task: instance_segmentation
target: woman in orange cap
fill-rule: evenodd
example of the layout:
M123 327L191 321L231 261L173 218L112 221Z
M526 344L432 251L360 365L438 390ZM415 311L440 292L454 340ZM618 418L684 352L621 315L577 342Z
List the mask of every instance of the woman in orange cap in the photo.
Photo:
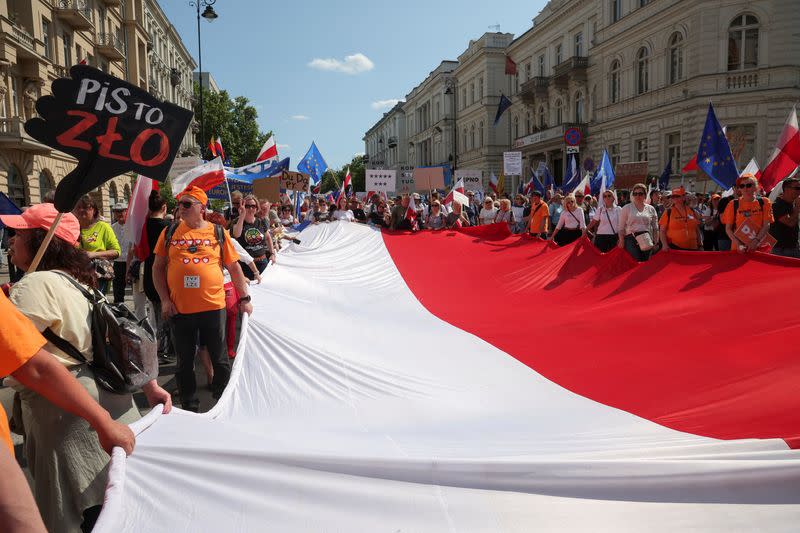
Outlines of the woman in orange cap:
M672 190L671 197L672 205L664 211L659 222L662 250L666 252L671 249L684 250L699 250L702 239L700 232L700 222L695 211L686 204L686 195L685 190L682 186Z

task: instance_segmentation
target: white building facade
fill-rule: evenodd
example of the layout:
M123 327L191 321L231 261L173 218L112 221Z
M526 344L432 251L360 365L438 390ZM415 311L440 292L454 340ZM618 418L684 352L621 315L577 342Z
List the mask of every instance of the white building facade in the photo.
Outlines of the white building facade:
M403 108L403 102L399 102L378 121L364 136L365 150L368 168L380 168L402 170L409 166L408 159L408 138L406 134L406 117Z

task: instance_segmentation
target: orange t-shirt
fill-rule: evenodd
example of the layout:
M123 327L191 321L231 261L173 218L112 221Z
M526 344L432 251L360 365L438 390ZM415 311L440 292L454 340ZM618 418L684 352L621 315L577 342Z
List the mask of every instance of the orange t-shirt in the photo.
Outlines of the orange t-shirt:
M529 229L531 233L539 234L547 231L550 213L548 205L542 202L537 206L531 205ZM544 224L541 223L544 219Z
M8 299L4 294L0 293L0 314L3 318L3 326L0 330L0 376L7 376L20 368L44 346L46 341L35 327ZM12 455L14 454L6 414L0 406L0 442L7 445Z
M182 221L174 232L168 250L167 281L170 297L180 314L188 314L225 309L224 277L220 263L219 247L214 231L214 226L210 223L201 229L191 229ZM224 260L227 265L240 259L232 244L230 235L225 230L224 249ZM155 248L155 255L167 257L165 242L166 228L161 234Z
M739 206L736 215L736 219L734 223L733 216L734 200L730 201L721 217L722 224L734 224L734 232L745 220L749 220L756 230L759 231L765 223L770 223L774 222L770 200L763 196L763 210L757 198L752 201L748 201L743 199L739 199Z
M673 207L664 211L659 221L659 226L666 229L667 238L669 243L683 249L694 250L698 249L699 245L697 237L697 229L700 223L696 213L692 208L684 207L684 213L680 208Z

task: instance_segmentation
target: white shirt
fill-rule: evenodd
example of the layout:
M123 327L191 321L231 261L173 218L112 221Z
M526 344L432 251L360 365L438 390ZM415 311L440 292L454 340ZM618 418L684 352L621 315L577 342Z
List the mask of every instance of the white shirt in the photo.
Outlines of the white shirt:
M497 209L493 207L487 210L485 207L481 209L479 215L479 221L480 225L486 225L494 223L495 216L497 212Z
M620 213L620 226L624 228L624 235L633 234L646 231L654 235L658 235L658 219L655 207L649 204L644 204L642 211L638 210L633 202L624 206Z
M556 229L561 229L562 227L570 230L579 229L585 229L586 227L584 212L581 208L576 208L571 212L566 208L561 213Z
M515 222L516 221L522 221L524 218L524 214L525 206L520 206L512 205L511 209L513 213Z
M340 220L355 221L354 216L352 211L350 210L336 209L331 215L331 220Z
M708 217L714 214L718 214L712 206L707 204L702 207L701 214L704 217ZM704 224L704 229L708 231L714 230L713 224Z
M622 208L616 205L615 205L608 209L604 206L599 207L595 212L592 219L599 222L597 234L602 235L617 235L619 228L619 215Z

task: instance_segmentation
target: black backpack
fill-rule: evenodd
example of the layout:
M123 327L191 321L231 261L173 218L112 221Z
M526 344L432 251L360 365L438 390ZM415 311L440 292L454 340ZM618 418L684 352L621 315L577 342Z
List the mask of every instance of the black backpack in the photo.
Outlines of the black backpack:
M96 383L111 392L119 394L131 393L141 389L145 384L158 376L157 343L155 334L148 320L144 318L140 320L123 304L110 304L102 293L94 289L89 291L70 276L61 272L53 271L68 280L88 299L92 307L90 325L92 337L93 360L88 364L94 373ZM61 350L74 359L87 364L87 360L79 350L48 328L43 333L44 337Z

